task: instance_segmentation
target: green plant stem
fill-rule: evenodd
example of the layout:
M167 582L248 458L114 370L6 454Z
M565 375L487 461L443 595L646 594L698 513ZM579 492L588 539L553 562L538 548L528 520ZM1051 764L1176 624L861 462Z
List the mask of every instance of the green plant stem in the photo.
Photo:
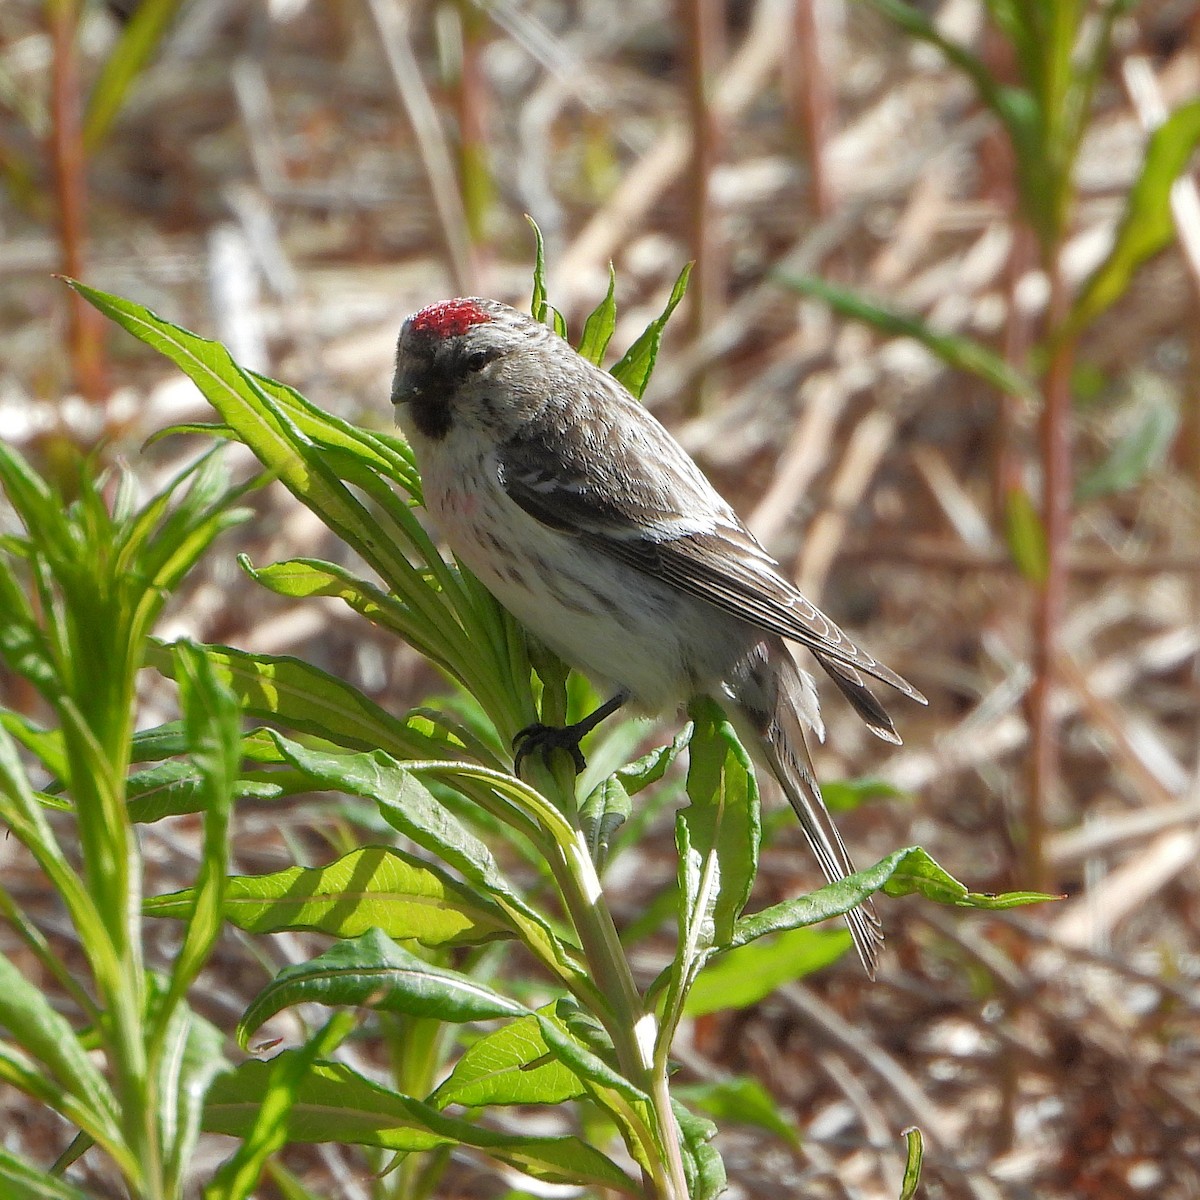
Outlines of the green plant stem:
M654 1014L647 1011L638 991L582 831L577 829L574 844L565 848L561 865L555 872L564 901L580 939L591 976L607 1000L610 1013L597 1012L613 1042L621 1070L629 1081L649 1095L655 1115L657 1146L647 1148L649 1158L664 1168L652 1180L658 1200L687 1200L688 1193L676 1123L671 1105L665 1059L659 1063L649 1051L655 1041Z

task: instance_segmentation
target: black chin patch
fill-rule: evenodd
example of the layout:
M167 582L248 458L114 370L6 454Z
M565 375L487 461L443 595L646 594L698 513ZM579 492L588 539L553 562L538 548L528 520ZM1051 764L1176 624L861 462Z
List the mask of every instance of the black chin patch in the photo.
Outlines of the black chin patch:
M409 406L413 423L420 433L431 440L440 441L449 433L452 423L452 417L449 404L443 394L436 392L426 392L409 401Z

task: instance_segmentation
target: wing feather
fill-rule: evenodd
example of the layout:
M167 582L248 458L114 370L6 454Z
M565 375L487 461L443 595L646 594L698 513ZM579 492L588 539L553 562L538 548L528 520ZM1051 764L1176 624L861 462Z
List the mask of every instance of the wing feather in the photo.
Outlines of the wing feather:
M923 704L926 699L909 683L861 649L782 575L777 565L669 434L627 395L634 437L593 449L566 436L560 421L547 420L499 447L500 481L509 497L528 514L553 529L575 536L597 551L679 589L763 630L803 644L819 657L868 674ZM842 691L855 691L851 677L830 670ZM641 464L650 461L662 468L650 475Z

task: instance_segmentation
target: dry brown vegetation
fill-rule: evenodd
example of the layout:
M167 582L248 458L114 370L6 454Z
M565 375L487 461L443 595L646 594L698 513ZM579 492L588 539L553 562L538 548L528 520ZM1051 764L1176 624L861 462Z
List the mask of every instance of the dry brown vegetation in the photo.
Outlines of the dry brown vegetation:
M1073 369L1074 506L1051 703L1059 766L1037 809L1028 802L1035 589L1013 564L1002 501L1014 477L1037 497L1043 461L1036 399L1007 397L907 340L886 337L787 290L777 273L814 273L978 339L1022 366L1042 327L1048 288L1014 210L1010 149L963 78L864 4L794 0L685 5L498 1L488 5L199 0L184 6L103 143L86 156L81 235L66 259L55 208L83 176L55 172L50 150L52 34L33 0L5 0L0 18L0 146L0 434L45 466L104 434L105 453L149 481L192 452L180 438L140 450L150 431L206 414L190 384L110 327L98 353L69 328L67 295L50 273L65 268L228 344L238 358L356 421L385 423L391 346L405 313L456 291L526 303L532 252L525 211L545 230L552 297L574 321L602 296L610 258L618 270L619 346L659 308L682 262L704 247L692 308L672 328L647 398L812 597L930 697L929 709L895 705L904 748L873 742L837 697L829 697L823 777L886 779L909 798L871 802L839 819L860 864L917 843L979 892L1044 885L1065 899L1010 915L950 914L914 899L882 905L889 943L879 981L868 985L851 957L749 1010L697 1021L682 1055L679 1081L758 1076L804 1139L799 1145L726 1121L720 1138L735 1196L895 1196L904 1126L918 1124L927 1138L924 1195L952 1197L1200 1197L1200 937L1197 572L1200 566L1196 191L1185 181L1176 241L1081 340ZM411 652L331 604L284 604L235 570L235 549L262 563L293 554L340 556L327 533L280 491L265 494L257 521L229 536L170 616L172 631L255 650L298 654L347 677L395 712L438 693L439 681ZM1138 166L1155 104L1173 108L1200 88L1200 23L1191 3L1150 0L1121 21L1081 155L1063 275L1075 287L1102 255ZM235 870L270 870L299 853L318 859L350 836L339 813L313 801L239 813ZM229 936L205 981L204 1011L227 1027L266 977L242 940ZM669 822L661 820L613 882L617 912L631 919L673 866ZM358 1200L375 1186L363 1162L333 1150L287 1159L318 1195ZM67 1136L13 1092L0 1089L0 1141L50 1162ZM786 829L765 854L758 898L775 900L816 883L797 831ZM196 855L197 825L184 818L147 834L152 885L169 890L177 863ZM943 27L1007 70L976 0L931 5ZM99 4L84 19L77 67L86 86L119 25ZM501 1196L509 1186L486 1166L456 1163L438 1195ZM40 880L10 842L0 844L4 884L36 912ZM1136 466L1104 487L1098 468L1123 451ZM303 952L289 934L272 944L276 964ZM149 682L146 719L165 716Z

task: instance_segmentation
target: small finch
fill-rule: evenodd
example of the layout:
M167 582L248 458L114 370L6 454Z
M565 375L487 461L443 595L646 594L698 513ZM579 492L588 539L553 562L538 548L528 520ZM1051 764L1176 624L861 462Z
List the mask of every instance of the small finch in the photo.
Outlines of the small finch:
M391 399L421 468L426 506L453 552L514 616L570 665L581 670L612 697L584 720L562 730L537 724L517 734L517 764L531 750L568 749L581 769L580 739L627 702L647 715L670 712L697 695L710 695L725 707L743 741L764 760L783 788L828 881L837 881L855 870L821 796L804 734L824 735L815 684L791 657L784 638L805 646L876 735L899 744L893 722L862 680L864 672L923 704L925 699L909 683L861 650L795 588L673 437L609 374L591 364L551 330L509 306L487 299L461 298L430 305L406 319L399 335ZM883 935L870 902L847 914L859 956L873 975Z

